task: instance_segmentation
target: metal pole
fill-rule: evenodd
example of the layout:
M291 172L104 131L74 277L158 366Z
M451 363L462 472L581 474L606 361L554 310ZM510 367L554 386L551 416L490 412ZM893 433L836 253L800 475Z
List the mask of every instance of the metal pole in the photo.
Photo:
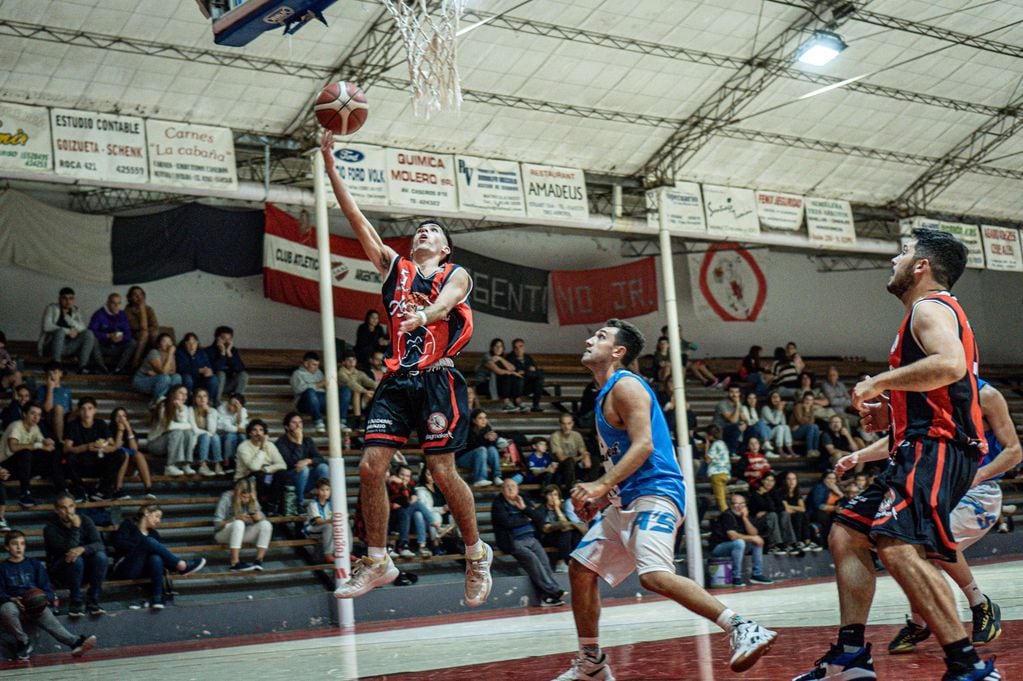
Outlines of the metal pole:
M689 577L702 587L704 583L703 556L698 517L695 501L696 482L692 460L692 446L689 442L684 383L684 370L681 359L681 342L671 241L667 228L664 211L661 204L664 200L664 189L658 191L659 236L662 275L667 321L676 422L675 426L678 445L677 456L686 485L686 505L685 514L687 521L684 525L686 552Z
M332 529L334 537L334 568L336 584L339 586L348 579L350 572L350 548L348 524L347 494L342 447L334 321L333 290L331 278L331 266L327 205L324 180L325 167L322 155L318 152L313 155L313 169L315 200L316 237L318 250L320 307L323 350L323 370L325 375L327 404L327 428L329 448L328 458L331 485ZM338 619L341 628L350 628L355 626L352 599L337 599Z

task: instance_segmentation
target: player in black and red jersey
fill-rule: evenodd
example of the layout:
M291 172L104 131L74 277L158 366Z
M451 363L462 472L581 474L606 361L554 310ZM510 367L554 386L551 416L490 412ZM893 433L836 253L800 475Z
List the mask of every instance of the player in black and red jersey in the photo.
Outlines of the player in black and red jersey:
M492 586L490 567L494 556L490 546L480 540L472 491L457 472L453 452L464 447L469 421L467 385L451 360L472 337L472 314L467 301L473 282L465 269L450 263L451 239L439 221L426 220L415 230L410 257L402 256L386 245L359 208L334 167L332 134L325 130L320 148L338 202L368 257L384 279L382 294L389 321L391 348L385 360L388 372L378 387L367 418L363 455L360 467L361 510L367 537L368 555L354 567L350 580L335 591L337 598L352 598L395 580L399 573L386 551L389 504L385 480L395 451L406 443L412 430L416 430L432 475L442 491L466 545L465 604L471 607L483 604Z
M853 403L873 430L887 428L892 449L887 469L837 514L828 540L836 568L841 617L837 643L807 672L792 681L876 679L869 644L865 644L865 625L874 594L876 575L870 553L873 548L945 650L947 670L942 681L1000 681L992 660L981 662L959 620L952 592L944 578L926 558L955 562L956 548L949 515L973 482L985 445L977 382L978 360L975 340L965 313L949 291L966 267L967 247L950 235L936 230L917 229L899 254L892 259L893 273L886 288L904 303L907 313L890 352L890 370L859 382L852 391Z

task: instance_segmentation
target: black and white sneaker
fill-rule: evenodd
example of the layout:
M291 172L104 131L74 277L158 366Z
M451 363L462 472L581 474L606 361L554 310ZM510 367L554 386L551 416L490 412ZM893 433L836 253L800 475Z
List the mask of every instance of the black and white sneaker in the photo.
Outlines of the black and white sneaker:
M793 677L792 681L814 681L830 679L870 680L877 679L870 652L870 644L851 652L846 652L844 645L833 644L827 653L816 661L813 669L803 674Z
M206 561L203 557L186 562L185 569L178 573L182 576L186 576L202 570L206 566Z
M601 653L600 657L596 659L592 658L580 651L574 660L571 668L557 677L553 681L615 681L605 654Z
M256 571L257 567L253 564L245 562L240 561L230 566L229 570L232 572L247 572Z
M26 494L21 496L19 500L20 505L25 508L29 508L34 507L37 503L34 497L30 494Z
M72 657L80 657L95 646L97 642L97 638L94 634L89 636L81 635L72 645Z
M761 574L753 574L750 578L750 582L756 584L766 585L773 584L774 580L771 579L765 575Z
M85 608L83 602L71 602L69 606L67 615L71 618L78 618L84 616L85 612Z
M556 607L563 606L567 603L560 597L546 596L541 599L540 603L540 607Z
M730 646L733 652L730 662L731 670L738 673L744 672L754 665L770 648L777 636L776 632L765 628L751 620L746 620L734 627L730 635Z
M260 572L265 571L261 560L254 560L252 564L253 570Z
M26 661L30 659L33 648L32 640L27 640L24 642L16 644L15 653L15 659L19 661Z
M98 617L107 614L105 610L100 604L96 603L90 603L86 605L86 611L90 617Z

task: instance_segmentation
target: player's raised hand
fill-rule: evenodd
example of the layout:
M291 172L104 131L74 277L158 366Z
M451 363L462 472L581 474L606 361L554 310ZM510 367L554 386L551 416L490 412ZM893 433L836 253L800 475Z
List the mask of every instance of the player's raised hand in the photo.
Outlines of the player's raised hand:
M333 148L334 142L333 132L328 129L324 129L321 139L321 152L324 158L325 164L328 171L334 168Z

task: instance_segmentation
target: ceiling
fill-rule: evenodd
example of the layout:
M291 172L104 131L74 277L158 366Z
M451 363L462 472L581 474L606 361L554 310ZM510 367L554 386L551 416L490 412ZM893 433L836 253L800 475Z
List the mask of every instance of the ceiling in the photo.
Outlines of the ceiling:
M291 37L268 33L244 48L218 47L194 0L0 0L0 100L123 113L228 127L309 143L311 100L324 83L341 78L363 84L370 100L370 119L356 137L361 142L581 167L593 174L632 177L648 184L676 179L805 193L900 209L1018 221L1023 208L1023 90L1023 0L857 0L842 3L793 0L531 0L468 0L463 26L512 9L459 39L458 62L465 99L461 110L419 120L413 115L400 43L379 0L341 0L326 11L329 28L313 22ZM807 67L792 60L797 45L830 22L849 47L827 67ZM853 84L802 101L793 100L825 85L868 74Z

